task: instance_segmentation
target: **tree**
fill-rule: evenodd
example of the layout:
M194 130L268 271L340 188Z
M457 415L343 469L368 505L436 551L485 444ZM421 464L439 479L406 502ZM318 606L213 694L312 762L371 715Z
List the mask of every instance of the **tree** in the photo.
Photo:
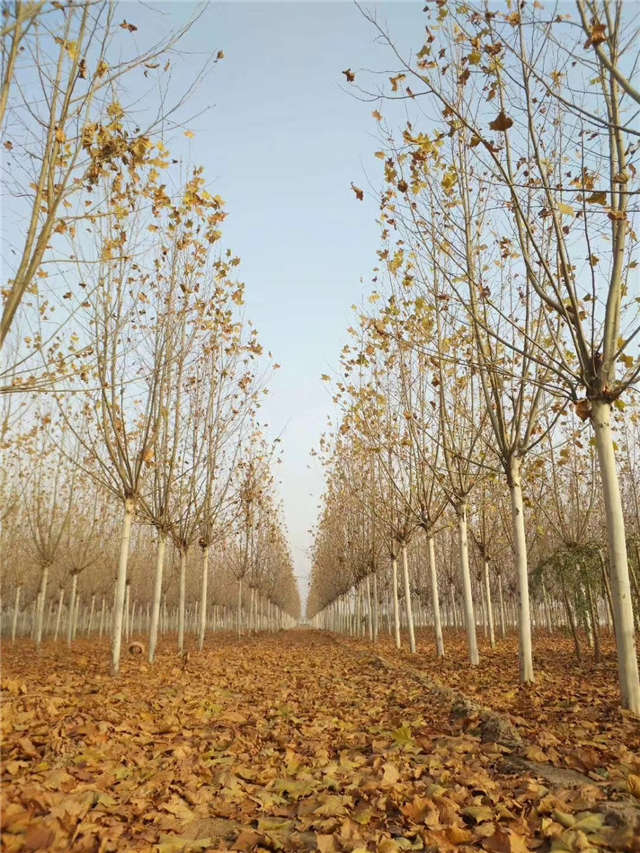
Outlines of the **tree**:
M0 91L0 125L11 166L9 176L14 215L23 223L24 244L16 249L16 264L4 293L4 307L0 323L0 346L2 350L25 293L36 294L50 267L64 261L64 253L55 250L66 237L74 239L81 224L89 224L107 215L99 195L101 182L120 174L124 163L133 175L142 166L158 161L158 150L151 137L178 105L161 104L156 115L149 111L145 130L126 120L128 109L118 102L134 73L143 70L145 76L161 77L169 71L168 55L202 12L198 11L180 30L168 34L142 52L131 49L136 25L116 21L116 5L106 0L84 0L71 4L17 3L7 7L1 32L2 84ZM60 366L64 375L69 369L59 362L45 370L44 382L50 382ZM44 340L32 342L36 353L41 353ZM141 95L138 80L134 97L137 102ZM74 254L66 260L73 264ZM26 149L31 156L21 156Z
M427 38L414 63L405 62L381 28L376 25L403 67L391 84L397 93L401 82L410 77L416 88L406 87L398 97L428 99L442 115L436 138L454 137L460 140L490 194L496 213L494 226L510 252L516 251L530 311L544 314L546 330L531 352L551 369L554 385L592 425L597 450L606 517L618 650L619 677L623 706L640 714L640 692L622 506L612 434L612 407L625 405L622 397L640 376L640 358L634 352L640 332L638 305L629 294L628 283L636 264L637 241L630 198L637 178L635 136L627 92L615 73L621 66L621 53L633 40L636 24L619 3L590 3L596 21L591 24L589 46L600 47L596 65L582 47L583 32L559 16L550 21L543 6L525 6L516 12L492 10L482 4L439 8L437 23L428 8ZM457 163L450 163L452 182L458 179ZM522 351L523 333L513 353ZM456 79L453 98L448 80Z

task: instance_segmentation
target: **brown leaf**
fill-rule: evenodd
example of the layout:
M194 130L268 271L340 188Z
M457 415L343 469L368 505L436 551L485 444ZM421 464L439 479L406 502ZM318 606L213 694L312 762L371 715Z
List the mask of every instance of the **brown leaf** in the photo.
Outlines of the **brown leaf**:
M352 83L355 81L355 75L353 71L349 68L341 72L345 75L347 82Z
M606 26L598 21L594 21L588 37L584 44L585 50L591 46L595 46L607 40L606 31Z
M574 408L576 413L581 420L585 421L590 418L591 410L591 404L589 400L584 398L574 403Z
M400 773L396 765L390 762L384 763L384 771L381 783L382 787L393 787L397 782L400 777Z
M507 130L513 125L513 121L510 117L505 114L504 110L501 110L494 120L490 122L489 126L492 130L505 132Z
M54 841L55 835L52 829L40 823L31 826L25 835L23 841L23 850L28 851L34 851L48 849Z

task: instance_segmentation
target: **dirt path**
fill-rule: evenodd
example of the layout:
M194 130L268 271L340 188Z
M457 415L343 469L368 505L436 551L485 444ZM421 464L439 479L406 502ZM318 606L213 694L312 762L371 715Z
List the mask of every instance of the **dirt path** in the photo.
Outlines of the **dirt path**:
M631 827L632 813L605 804L611 792L587 779L544 781L513 760L514 745L471 725L462 728L451 697L391 665L361 645L302 630L240 641L215 638L216 648L192 655L184 671L174 653L165 646L154 668L129 658L120 679L114 682L107 672L107 646L80 642L69 656L62 648L47 647L38 661L27 643L3 650L3 790L2 841L4 850L111 851L318 850L322 851L477 850L511 853L528 850L640 850L640 827Z

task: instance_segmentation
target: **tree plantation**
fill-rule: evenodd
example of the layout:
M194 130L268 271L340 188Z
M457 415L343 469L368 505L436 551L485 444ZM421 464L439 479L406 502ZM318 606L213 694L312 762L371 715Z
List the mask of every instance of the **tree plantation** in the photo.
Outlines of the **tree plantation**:
M631 0L499 3L428 0L426 5L334 5L119 4L106 0L14 1L3 7L0 101L3 189L3 271L0 331L0 548L2 672L2 850L12 851L385 851L640 851L640 288L638 231L640 180L640 30ZM320 220L335 203L329 158L352 138L314 98L318 81L352 112L362 107L369 161L346 187L353 224L339 223L337 243L319 246ZM283 71L281 93L259 94L296 55L338 35L341 20L354 41L350 68L336 45L294 75ZM330 351L347 305L340 266L365 247L363 275L341 350ZM301 247L308 257L282 297L266 288L274 243L283 280ZM337 273L317 294L311 277L323 254ZM274 361L295 341L295 373ZM358 231L357 219L375 220L373 246ZM309 132L322 112L322 154ZM315 168L326 195L305 190ZM274 43L268 70L259 57L271 37ZM256 204L226 203L248 189ZM310 359L317 338L326 374ZM315 518L303 519L306 495L313 499ZM295 338L302 304L307 338ZM298 465L298 442L313 465ZM231 244L249 256L246 273ZM273 171L279 192L264 190Z

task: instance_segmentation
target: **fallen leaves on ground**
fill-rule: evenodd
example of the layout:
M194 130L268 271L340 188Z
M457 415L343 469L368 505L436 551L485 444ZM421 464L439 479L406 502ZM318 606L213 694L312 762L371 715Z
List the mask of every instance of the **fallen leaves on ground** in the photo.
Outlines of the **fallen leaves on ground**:
M413 676L401 656L393 667L382 666L375 650L361 642L305 630L241 639L213 635L208 651L193 652L186 671L167 643L153 666L128 658L119 679L110 678L107 645L83 640L69 654L65 648L48 644L37 658L26 640L3 650L3 776L2 849L9 851L235 851L423 851L482 850L505 853L528 851L640 850L632 823L635 779L640 781L640 760L623 741L625 719L619 715L608 722L619 739L605 748L606 756L629 750L625 795L611 780L585 780L579 785L547 782L525 768L517 771L504 765L510 748L479 736L472 725L451 714L451 701ZM459 675L467 691L473 681L485 704L503 699L504 682L467 670ZM572 743L550 744L533 736L525 747L569 756ZM512 716L520 718L528 736L538 731L515 699ZM551 706L543 709L551 722L546 737L558 738L559 726ZM442 684L456 671L451 661L434 673ZM596 719L598 731L588 730L599 756L602 719ZM572 741L578 753L587 746L580 733ZM592 721L585 698L580 720ZM422 655L411 658L411 665L429 666Z

